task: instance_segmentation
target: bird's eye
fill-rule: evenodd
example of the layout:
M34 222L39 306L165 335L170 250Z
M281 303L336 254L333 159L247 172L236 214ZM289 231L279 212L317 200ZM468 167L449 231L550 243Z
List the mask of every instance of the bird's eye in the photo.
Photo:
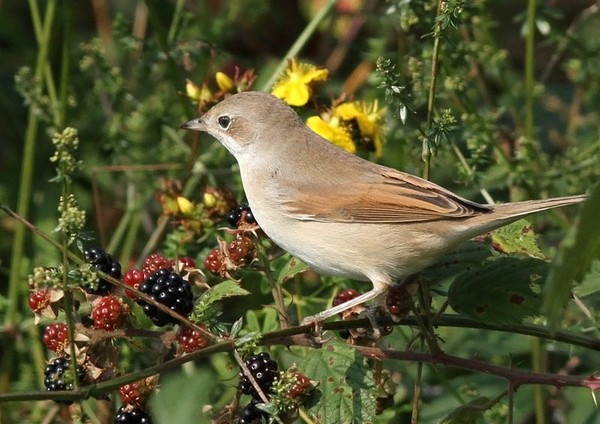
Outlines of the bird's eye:
M226 130L228 129L231 123L231 119L230 117L226 115L223 115L218 118L218 122L221 128L222 128Z

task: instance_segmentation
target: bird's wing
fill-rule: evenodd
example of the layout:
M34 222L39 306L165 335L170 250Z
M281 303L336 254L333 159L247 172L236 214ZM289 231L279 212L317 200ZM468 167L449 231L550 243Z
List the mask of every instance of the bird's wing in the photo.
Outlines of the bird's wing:
M447 190L426 180L388 168L381 167L381 171L366 178L360 178L346 185L334 182L316 185L303 185L285 197L284 206L290 215L300 219L335 222L390 223L401 223L431 221L442 219L459 219L490 212L492 208L466 200Z

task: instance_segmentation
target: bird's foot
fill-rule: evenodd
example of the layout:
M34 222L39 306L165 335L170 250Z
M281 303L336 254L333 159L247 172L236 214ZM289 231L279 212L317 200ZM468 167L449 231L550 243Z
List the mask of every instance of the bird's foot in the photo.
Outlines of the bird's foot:
M324 337L323 330L323 319L319 315L321 314L316 314L316 315L308 317L302 320L301 325L303 326L308 325L312 326L311 331L306 335L309 343L312 347L321 347L325 343L331 340L331 337Z

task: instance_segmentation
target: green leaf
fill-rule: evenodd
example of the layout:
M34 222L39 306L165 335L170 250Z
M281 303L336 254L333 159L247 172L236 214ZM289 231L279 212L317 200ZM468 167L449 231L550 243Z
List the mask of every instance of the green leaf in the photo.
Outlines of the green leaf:
M509 254L514 253L520 253L529 256L541 259L545 258L537 243L536 235L533 230L529 222L523 219L512 223L498 229L491 233L493 246L498 251Z
M489 407L490 399L486 397L479 397L461 406L453 411L445 418L440 422L443 424L473 424L483 422L484 414L485 410Z
M236 296L244 296L251 293L241 287L237 281L233 280L226 280L208 289L202 296L200 302L208 306L216 302L225 298Z
M583 279L580 285L576 286L573 290L574 294L581 298L597 293L600 289L600 259L595 259L592 263L590 270Z
M319 381L319 385L313 391L312 398L318 397L318 401L309 406L308 411L317 422L343 424L375 423L376 405L376 388L371 370L364 357L354 350L341 343L331 343L305 357L299 365L299 370L312 379Z
M600 258L600 227L598 219L598 212L600 208L600 184L596 186L583 205L577 225L570 229L562 243L552 264L543 296L543 310L551 322L556 322L560 317L565 306L570 299L573 286L575 282L581 282L591 269L594 261Z
M225 298L236 296L241 296L250 294L249 292L241 287L237 281L233 280L227 280L209 288L206 292L204 292L196 306L194 312L195 319L202 321L208 320L215 315L212 306L214 303Z
M436 281L442 280L456 275L467 270L480 267L482 263L492 255L492 250L490 240L477 241L471 240L462 244L455 250L445 255L437 262L422 272L426 279Z
M277 284L284 284L288 280L296 275L305 271L309 269L309 268L306 264L292 256L285 255L280 261L275 261L275 267L280 270L277 274Z
M151 410L154 421L158 424L187 423L197 423L199 424L211 422L210 417L202 414L202 405L208 405L211 401L210 397L213 392L216 380L212 374L205 370L200 369L192 375L181 373L172 375L168 375L163 379L161 379L161 389L150 399Z
M542 260L531 258L503 257L486 263L482 268L462 273L450 286L448 294L448 301L451 307L460 314L482 321L499 324L509 324L520 323L525 317L539 314L541 305L540 284L544 282L548 272L549 264Z

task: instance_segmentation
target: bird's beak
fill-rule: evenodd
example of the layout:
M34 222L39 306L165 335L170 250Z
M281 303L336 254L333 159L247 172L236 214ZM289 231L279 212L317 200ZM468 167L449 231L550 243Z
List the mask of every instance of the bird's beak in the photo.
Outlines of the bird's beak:
M183 129L197 131L206 131L206 125L202 118L200 117L201 118L196 118L189 121L181 125L180 128Z

